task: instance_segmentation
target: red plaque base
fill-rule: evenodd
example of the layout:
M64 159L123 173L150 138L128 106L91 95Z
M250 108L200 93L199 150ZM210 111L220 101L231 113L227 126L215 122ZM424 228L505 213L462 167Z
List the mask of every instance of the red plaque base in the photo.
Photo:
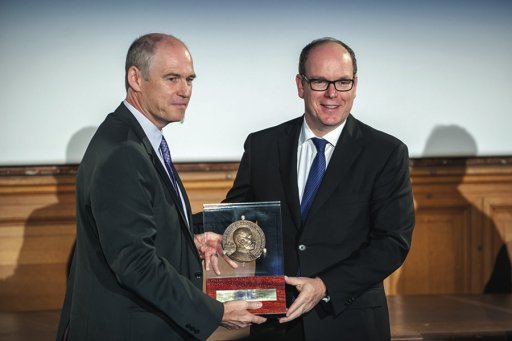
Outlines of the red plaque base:
M266 301L268 300L262 300L263 307L249 311L255 314L282 314L286 313L286 306L285 283L284 276L250 276L248 277L235 277L213 278L208 278L206 281L206 291L209 296L217 300L217 291L222 290L233 290L237 291L248 290L275 289L276 293L276 300Z

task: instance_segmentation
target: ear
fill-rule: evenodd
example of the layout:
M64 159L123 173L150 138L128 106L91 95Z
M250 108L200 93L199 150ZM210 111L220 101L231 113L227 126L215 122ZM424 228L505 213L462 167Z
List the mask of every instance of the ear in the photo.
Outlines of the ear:
M304 97L304 91L302 78L299 73L298 75L297 73L296 78L296 82L298 94L299 97L303 99Z
M128 70L127 75L127 80L130 88L137 92L141 91L141 85L143 78L141 73L139 69L135 66L131 66Z
M353 89L352 90L354 94L354 97L356 97L357 89L358 82L358 78L357 75L354 75L353 79L354 79Z

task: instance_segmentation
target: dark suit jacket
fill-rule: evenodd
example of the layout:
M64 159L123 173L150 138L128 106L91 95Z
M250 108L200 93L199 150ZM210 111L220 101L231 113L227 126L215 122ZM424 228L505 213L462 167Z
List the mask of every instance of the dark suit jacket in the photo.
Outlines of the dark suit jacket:
M183 212L182 206L174 192L168 176L140 125L122 103L100 126L89 145L78 171L77 180L77 243L57 340L60 340L68 320L70 340L173 340L206 339L218 326L223 314L223 305L202 293L202 272L201 263L185 218L186 213L191 220L187 197L187 212ZM183 195L185 190L179 182Z
M409 251L414 221L413 201L408 166L408 154L406 146L394 137L378 131L349 116L337 144L305 223L301 223L297 176L297 147L303 116L274 127L249 135L245 143L245 150L235 182L225 201L229 202L250 201L281 201L282 209L285 273L289 276L296 276L299 270L302 276L311 277L319 276L324 282L331 300L328 304L322 302L313 310L303 316L304 332L307 340L370 340L389 339L389 323L385 295L382 284L383 280L401 265Z

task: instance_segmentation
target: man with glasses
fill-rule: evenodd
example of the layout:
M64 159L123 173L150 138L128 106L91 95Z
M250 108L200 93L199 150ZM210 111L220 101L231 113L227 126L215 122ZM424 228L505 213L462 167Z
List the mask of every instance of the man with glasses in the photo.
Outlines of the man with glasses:
M409 251L414 223L413 197L409 178L407 146L397 139L372 128L356 119L351 113L358 83L356 58L352 49L341 41L331 38L322 38L307 45L301 53L296 81L299 97L304 100L305 114L283 124L249 135L244 146L245 150L234 185L227 195L225 202L238 202L279 200L282 206L284 258L287 287L288 310L285 316L252 328L251 339L309 340L390 340L389 320L383 280L401 265Z

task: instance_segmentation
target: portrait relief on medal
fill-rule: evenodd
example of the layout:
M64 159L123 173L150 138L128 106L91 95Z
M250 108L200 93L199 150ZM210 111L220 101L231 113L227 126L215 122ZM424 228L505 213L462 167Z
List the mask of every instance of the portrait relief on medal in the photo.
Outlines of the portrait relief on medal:
M246 220L242 215L242 219L234 222L227 227L223 234L222 245L224 250L224 254L233 260L242 263L250 262L255 260L266 253L265 244L265 236L263 230L254 222Z

